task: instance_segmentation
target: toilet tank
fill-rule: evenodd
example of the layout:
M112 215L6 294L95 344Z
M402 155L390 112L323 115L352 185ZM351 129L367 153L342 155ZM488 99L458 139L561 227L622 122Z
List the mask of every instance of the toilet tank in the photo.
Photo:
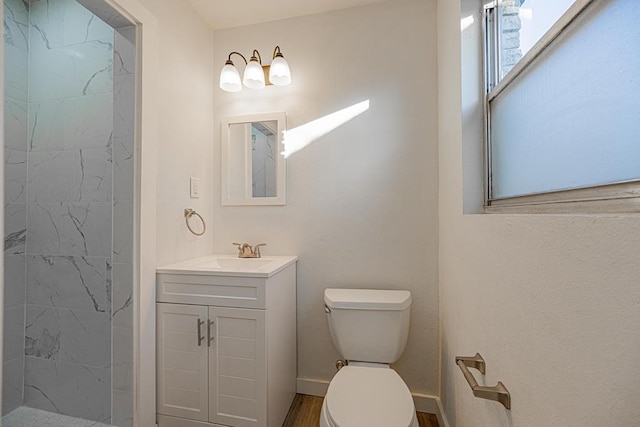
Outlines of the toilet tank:
M410 315L411 295L409 291L391 290L345 289L326 289L324 295L325 310L327 314L332 338L337 349L345 360L354 361L390 364L398 360L402 354L406 345L410 321Z

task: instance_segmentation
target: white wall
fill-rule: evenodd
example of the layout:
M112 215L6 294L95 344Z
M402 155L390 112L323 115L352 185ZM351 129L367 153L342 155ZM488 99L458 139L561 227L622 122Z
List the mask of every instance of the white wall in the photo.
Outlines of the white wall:
M185 225L183 213L184 208L191 207L201 214L210 225L212 221L211 187L213 179L213 100L212 96L217 77L213 67L213 32L186 2L170 0L141 0L142 4L158 18L160 41L159 94L159 138L157 142L158 163L157 180L157 264L161 265L207 254L212 252L212 236L210 232L199 238L190 234ZM201 198L196 200L189 198L189 177L200 177Z
M478 45L464 43L460 51L460 16L468 16L466 0L461 11L459 1L439 0L438 5L439 117L440 207L440 295L442 358L442 401L451 426L616 426L637 425L640 414L637 398L640 393L640 371L637 366L637 355L640 350L640 262L640 222L637 215L463 215L463 147L473 143L469 138L481 139L462 130L478 118L462 115L467 111L471 87L460 85L475 80L471 74L480 73L480 68L464 67L461 75L461 53L468 65L469 55L477 57ZM511 392L513 409L509 412L497 403L475 398L454 362L455 355L473 355L478 350L487 362L486 384L493 385L500 379ZM475 24L469 31L479 31L480 15L476 14ZM466 105L461 111L461 98Z
M108 0L119 5L142 22L142 68L142 152L141 179L142 199L140 237L139 306L133 311L140 321L134 339L140 342L134 353L137 361L136 418L138 425L152 425L155 419L155 266L211 253L212 249L210 234L197 238L189 234L184 223L183 211L187 206L196 209L209 222L212 208L211 189L213 154L212 148L213 84L213 32L191 7L184 7L186 3L167 0ZM201 177L201 199L189 200L189 176Z
M215 88L215 155L213 239L215 252L233 253L231 242L268 243L262 254L294 254L300 257L298 268L298 378L329 380L335 372L334 361L339 357L332 344L323 307L323 290L328 287L361 287L409 289L413 294L412 321L409 343L397 369L414 392L438 393L437 184L438 174L436 132L436 21L434 1L402 0L215 32L215 69L218 74L231 50L248 55L256 48L268 64L275 45L279 45L291 68L294 82L286 88L269 87L261 91L246 90L231 94ZM371 109L288 158L287 206L277 207L222 207L220 201L220 119L225 116L285 110L290 129L369 98ZM243 61L234 55L236 66Z

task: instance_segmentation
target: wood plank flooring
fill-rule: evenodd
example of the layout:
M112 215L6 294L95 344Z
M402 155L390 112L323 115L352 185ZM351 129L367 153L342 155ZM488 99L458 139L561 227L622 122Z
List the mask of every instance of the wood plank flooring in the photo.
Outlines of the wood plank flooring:
M311 396L307 395L297 394L294 399L284 423L283 422L283 427L318 427L320 418L321 409L323 401L322 397Z
M323 401L322 397L297 394L291 406L288 414L282 427L319 427L320 415ZM417 416L420 427L439 427L436 415L417 412Z

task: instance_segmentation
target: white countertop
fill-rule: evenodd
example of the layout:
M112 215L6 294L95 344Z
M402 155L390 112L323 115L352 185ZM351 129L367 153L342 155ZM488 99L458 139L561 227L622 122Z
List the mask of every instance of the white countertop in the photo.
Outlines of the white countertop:
M251 277L270 277L297 261L298 256L264 256L260 258L238 258L237 255L209 255L207 256L188 260L160 267L155 271L158 273L171 274L186 274L205 275L228 276Z

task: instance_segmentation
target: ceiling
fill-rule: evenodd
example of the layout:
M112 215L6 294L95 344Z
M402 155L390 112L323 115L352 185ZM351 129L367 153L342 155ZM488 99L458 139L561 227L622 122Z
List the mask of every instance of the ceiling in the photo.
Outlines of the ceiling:
M380 3L386 0L261 0L187 0L194 8L213 29L229 28L312 14L374 3Z

